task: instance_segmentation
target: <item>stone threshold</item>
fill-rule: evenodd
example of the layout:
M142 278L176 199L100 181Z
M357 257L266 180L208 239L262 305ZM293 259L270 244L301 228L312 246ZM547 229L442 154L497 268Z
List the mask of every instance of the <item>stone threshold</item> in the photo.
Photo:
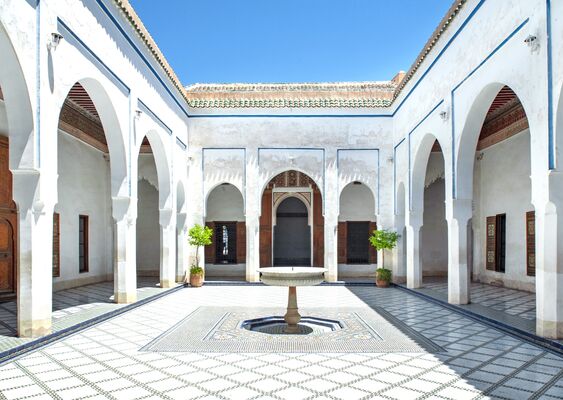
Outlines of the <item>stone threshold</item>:
M414 289L410 289L402 285L392 284L392 286L430 302L440 305L452 311L456 312L476 321L501 331L506 334L540 347L550 352L559 356L563 356L563 343L557 340L544 338L536 335L528 331L515 326L494 319L464 308L460 306L451 304L441 299L419 291Z
M204 281L204 286L266 286L261 282L256 282L238 281L228 280L224 281L218 280L216 281ZM319 285L321 286L369 286L376 287L375 283L371 281L338 281L334 282L324 282Z
M177 285L179 286L164 291L111 311L60 330L39 338L33 340L0 353L0 366L19 358L29 353L37 350L45 346L49 345L101 323L156 300L187 287L187 285Z

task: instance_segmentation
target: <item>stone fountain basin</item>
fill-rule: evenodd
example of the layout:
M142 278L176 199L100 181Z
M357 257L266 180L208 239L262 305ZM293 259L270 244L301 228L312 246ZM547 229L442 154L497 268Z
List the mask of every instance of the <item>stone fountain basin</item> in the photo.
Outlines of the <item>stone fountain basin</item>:
M261 280L264 284L272 286L298 287L299 286L312 286L321 284L324 280L324 273L328 271L326 268L310 267L271 267L267 268L261 268L257 271L261 273Z

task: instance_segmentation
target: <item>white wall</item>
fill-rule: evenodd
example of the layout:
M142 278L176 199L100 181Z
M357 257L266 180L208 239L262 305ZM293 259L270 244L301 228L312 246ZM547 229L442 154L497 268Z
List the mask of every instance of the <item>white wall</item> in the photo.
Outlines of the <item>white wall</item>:
M137 245L136 250L138 276L159 276L160 270L160 231L159 220L158 191L146 179L141 179L138 183L138 213L136 229L137 235Z
M243 199L239 190L234 186L230 184L225 184L217 187L210 192L207 202L207 210L206 221L244 221L245 219L243 208Z
M375 201L371 191L366 185L362 184L358 185L353 183L346 186L343 190L340 197L340 206L339 221L375 221Z
M534 210L531 201L530 135L528 129L514 136L482 151L481 160L476 161L475 171L474 196L476 203L473 225L475 233L474 270L475 277L483 282L488 282L503 280L504 286L535 291L535 278L526 276L526 227L525 222L526 212ZM486 229L485 230L486 217L506 213L506 273L487 271L485 267Z
M58 202L54 210L60 214L60 278L54 278L54 290L77 286L84 284L111 279L112 268L112 232L109 172L109 163L103 153L59 130L58 139ZM78 259L78 233L79 215L89 215L89 272L79 274Z

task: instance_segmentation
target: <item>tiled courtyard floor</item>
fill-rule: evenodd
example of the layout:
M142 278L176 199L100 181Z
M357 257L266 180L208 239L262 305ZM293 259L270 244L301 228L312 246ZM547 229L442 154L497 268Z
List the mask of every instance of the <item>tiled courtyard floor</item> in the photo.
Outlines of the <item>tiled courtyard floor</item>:
M124 305L113 303L113 282L103 282L77 288L59 291L53 294L53 331L57 331L109 312ZM30 341L27 339L16 338L17 327L16 310L16 302L0 303L0 352ZM137 283L138 288L137 295L139 300L155 295L164 291L158 285L158 278L152 278L140 277Z
M472 282L470 288L470 294L471 304L460 306L462 308L518 328L531 333L535 333L536 303L535 294L519 290L500 287L482 283ZM438 299L447 302L448 288L446 278L425 278L423 282L423 287L415 290Z
M304 308L380 307L446 350L442 352L398 353L206 353L139 351L148 343L174 326L199 307L283 307L287 300L287 289L261 286L205 286L199 289L183 289L50 345L0 367L0 399L29 398L37 399L48 398L176 399L207 398L226 399L269 398L283 400L311 398L344 399L472 399L484 398L517 399L539 398L552 400L563 397L563 358L469 319L443 307L394 288L326 286L298 289L300 306Z

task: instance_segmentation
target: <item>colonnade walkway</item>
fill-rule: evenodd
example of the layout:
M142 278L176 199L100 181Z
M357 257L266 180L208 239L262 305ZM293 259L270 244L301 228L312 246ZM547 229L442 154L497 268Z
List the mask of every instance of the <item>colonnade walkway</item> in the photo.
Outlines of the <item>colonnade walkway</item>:
M456 307L475 313L479 315L519 329L535 335L536 325L536 298L534 293L477 282L471 282L470 289L470 299L471 303L466 305L456 305ZM413 290L420 293L444 302L448 302L448 287L447 278L441 278L434 277L423 279L423 287ZM563 339L557 341L563 344ZM406 283L400 286L406 287Z
M117 304L113 302L114 290L114 281L107 281L59 291L53 293L52 331L56 332L77 325L125 306L127 304ZM17 306L15 301L11 302L0 303L0 353L29 342L34 339L17 338ZM137 301L146 299L160 294L171 289L161 289L158 282L159 277L138 277L137 282Z

